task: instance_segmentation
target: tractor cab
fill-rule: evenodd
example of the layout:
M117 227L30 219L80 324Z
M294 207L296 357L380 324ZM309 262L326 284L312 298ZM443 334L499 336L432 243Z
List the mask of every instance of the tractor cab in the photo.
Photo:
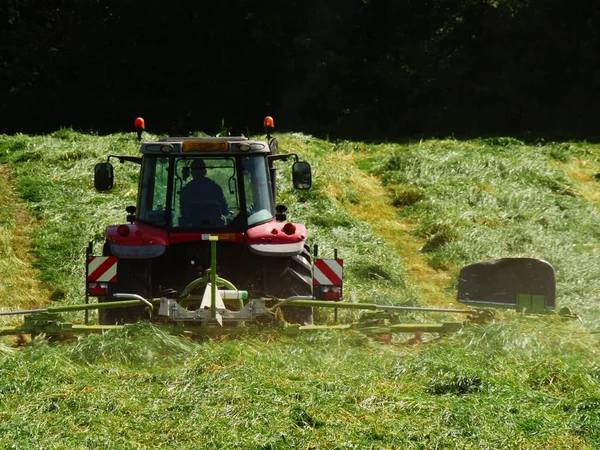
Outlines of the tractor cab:
M279 216L278 211L285 207L275 208L276 190L274 160L296 158L292 170L294 186L302 190L311 186L311 172L308 163L299 161L295 154L275 155L273 147L264 142L240 137L222 138L167 138L159 141L141 144L142 158L110 156L108 162L98 164L95 169L95 186L100 191L112 188L114 178L110 158L141 163L139 190L137 206L129 218L138 222L162 229L176 231L196 230L217 231L243 231L256 225L270 221Z

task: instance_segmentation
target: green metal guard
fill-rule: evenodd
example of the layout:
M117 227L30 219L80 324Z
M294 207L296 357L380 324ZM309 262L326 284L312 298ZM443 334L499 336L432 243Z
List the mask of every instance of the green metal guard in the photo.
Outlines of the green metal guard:
M517 294L516 311L519 312L523 312L524 311L529 313L542 314L549 312L546 303L546 297L542 295L528 294L522 294Z
M211 317L214 321L216 318L216 265L216 244L218 240L218 236L214 236L210 235L209 238L211 250L211 271L210 275L211 279Z

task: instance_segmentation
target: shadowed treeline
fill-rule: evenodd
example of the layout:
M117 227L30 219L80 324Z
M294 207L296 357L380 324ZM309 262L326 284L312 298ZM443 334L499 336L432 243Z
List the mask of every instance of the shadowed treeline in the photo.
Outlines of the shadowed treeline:
M176 2L172 3L58 0L5 0L7 6L0 9L0 132L46 132L65 126L104 133L126 129L139 114L155 132L184 133L193 130L215 132L223 120L233 133L259 132L262 115L273 114L280 129L301 129L308 133L353 138L371 138L429 135L476 135L496 134L543 135L559 138L597 138L599 117L595 103L599 90L598 61L600 10L593 0L566 2L558 0L390 0L280 1Z

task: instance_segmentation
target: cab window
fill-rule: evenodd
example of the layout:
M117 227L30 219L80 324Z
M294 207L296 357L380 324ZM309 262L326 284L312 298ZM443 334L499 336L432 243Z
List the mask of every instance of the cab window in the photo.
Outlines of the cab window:
M138 207L138 219L142 220L161 227L165 226L167 221L166 208L168 181L169 159L158 157L156 158L147 158L143 167L143 172L141 178L141 182L140 197Z
M261 156L249 156L242 159L243 175L243 181L248 219L248 227L269 220L273 218L273 211L271 193L270 187L267 175L268 171L265 158Z

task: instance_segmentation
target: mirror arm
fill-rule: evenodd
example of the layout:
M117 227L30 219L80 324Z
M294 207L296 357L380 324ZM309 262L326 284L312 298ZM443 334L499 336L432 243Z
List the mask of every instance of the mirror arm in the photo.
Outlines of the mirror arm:
M124 163L125 161L132 162L137 164L141 164L142 162L142 158L140 157L129 156L117 155L109 155L106 162L110 162L110 158L114 158L118 159L120 163Z
M292 153L291 154L287 154L271 155L267 156L268 161L269 160L280 160L287 161L290 157L294 157L294 158L297 163L299 159L297 155L298 154Z

